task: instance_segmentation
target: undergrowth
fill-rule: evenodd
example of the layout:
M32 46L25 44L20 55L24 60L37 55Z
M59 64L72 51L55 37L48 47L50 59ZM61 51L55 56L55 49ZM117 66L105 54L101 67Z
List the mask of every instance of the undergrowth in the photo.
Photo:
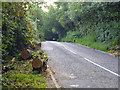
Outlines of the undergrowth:
M72 42L81 44L92 48L104 51L111 53L114 53L116 51L114 50L109 50L110 47L114 47L116 45L117 41L117 39L112 40L108 42L101 42L97 40L95 35L89 35L82 37L78 38L77 36L77 38L72 35L72 34L73 33L69 34L65 37L61 39L61 41L66 42Z
M2 88L46 88L47 86L46 82L45 75L46 72L42 72L42 75L41 73L37 73L37 71L33 71L32 68L32 63L31 65L32 60L25 60L23 61L16 61L14 65L13 66L13 70L10 70L4 73L3 73L2 77L3 75L2 80Z

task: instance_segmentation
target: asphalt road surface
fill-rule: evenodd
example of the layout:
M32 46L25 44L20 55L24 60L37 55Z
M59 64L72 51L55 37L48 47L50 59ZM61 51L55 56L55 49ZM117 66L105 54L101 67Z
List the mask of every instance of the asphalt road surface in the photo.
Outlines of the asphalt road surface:
M63 86L65 88L118 88L118 78L120 78L120 76L118 72L118 63L119 59L110 54L106 53L102 51L96 50L82 45L74 43L59 42L53 41L45 41L47 42L42 42L42 49L52 61L49 61L49 65L55 72L55 74L54 75L57 80L59 85Z

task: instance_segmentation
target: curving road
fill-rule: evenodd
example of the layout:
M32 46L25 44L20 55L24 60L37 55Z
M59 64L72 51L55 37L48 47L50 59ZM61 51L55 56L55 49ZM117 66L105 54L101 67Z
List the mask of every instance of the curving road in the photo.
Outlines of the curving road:
M54 77L58 80L58 84L64 87L65 88L118 88L118 78L120 78L120 76L118 72L118 58L113 56L113 55L97 50L84 46L79 44L73 43L60 42L52 41L45 41L47 42L42 42L42 49L52 61L49 61L49 65L55 72Z

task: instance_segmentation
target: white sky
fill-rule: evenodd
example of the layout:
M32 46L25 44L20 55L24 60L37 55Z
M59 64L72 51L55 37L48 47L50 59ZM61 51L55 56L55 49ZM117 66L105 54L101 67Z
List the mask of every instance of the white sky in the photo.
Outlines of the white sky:
M57 1L58 0L44 0L45 3L46 1L48 6L53 5L51 6L55 7L57 6L53 3ZM50 11L45 7L44 6L43 4L42 6L42 10L46 12Z

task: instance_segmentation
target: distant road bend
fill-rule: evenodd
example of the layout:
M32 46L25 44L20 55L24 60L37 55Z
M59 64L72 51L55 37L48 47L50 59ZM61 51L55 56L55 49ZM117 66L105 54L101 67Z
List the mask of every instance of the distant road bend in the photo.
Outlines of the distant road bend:
M49 61L49 65L55 72L55 77L58 81L58 84L64 87L65 88L118 88L118 78L120 78L120 76L118 73L118 58L115 57L110 54L97 50L84 46L79 44L73 43L60 42L52 41L45 41L47 42L42 42L42 50L44 50L44 51L52 61Z

